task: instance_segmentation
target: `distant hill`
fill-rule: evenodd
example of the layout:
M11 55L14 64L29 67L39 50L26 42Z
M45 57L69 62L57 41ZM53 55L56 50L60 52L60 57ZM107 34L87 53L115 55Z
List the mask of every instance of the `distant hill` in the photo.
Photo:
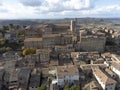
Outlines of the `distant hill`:
M5 25L13 24L22 26L26 25L24 26L30 25L34 25L32 26L40 24L39 23L39 22L28 20L0 20L0 27L4 26Z
M40 24L44 22L44 23L48 22L46 23L70 23L70 20L73 20L75 18L65 18L63 19L34 19L20 20L0 20L0 27L4 26L2 25L7 25L12 24L24 26L25 25L26 26L30 25L35 26ZM99 24L104 23L108 23L109 22L110 23L114 21L115 22L120 22L120 18L77 18L78 22L82 24L92 24L90 23L97 24L95 23Z

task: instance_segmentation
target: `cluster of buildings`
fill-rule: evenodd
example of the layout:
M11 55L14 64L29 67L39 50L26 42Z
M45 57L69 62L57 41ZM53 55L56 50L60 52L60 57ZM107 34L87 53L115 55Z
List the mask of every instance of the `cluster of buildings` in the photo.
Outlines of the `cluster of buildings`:
M24 32L24 28L23 27L18 25L19 26L19 28L15 28L18 26L16 25L13 26L15 27L10 27L10 25L6 26L2 26L5 27L9 27L7 28L2 28L0 31L0 38L3 39L8 40L9 43L11 43L24 40L24 34L23 36Z
M83 89L90 90L119 90L120 86L120 81L119 83L120 77L120 60L119 55L111 53L105 53L106 49L106 42L107 42L112 38L115 33L113 30L105 28L97 27L88 27L84 28L78 24L76 19L70 22L70 24L52 24L48 23L42 24L38 26L27 26L24 31L25 32L24 43L24 49L29 48L36 48L36 52L37 53L24 56L25 57L21 56L20 52L15 52L13 51L5 53L4 54L0 56L0 90L35 90L42 85L46 85L47 90L64 90L66 84L69 88L73 85L80 86L81 90Z
M33 47L39 49L48 49L53 50L53 49L57 51L63 51L67 52L74 51L94 51L103 52L105 47L106 39L107 38L103 35L96 34L89 30L79 30L78 28L74 28L76 27L75 21L71 21L71 25L69 25L63 28L63 26L59 25L47 24L46 26L46 24L42 26L37 29L39 27L35 27L37 28L32 29L29 27L30 29L27 28L25 31L26 33L26 37L24 41L24 44L25 48ZM45 32L50 32L48 33Z

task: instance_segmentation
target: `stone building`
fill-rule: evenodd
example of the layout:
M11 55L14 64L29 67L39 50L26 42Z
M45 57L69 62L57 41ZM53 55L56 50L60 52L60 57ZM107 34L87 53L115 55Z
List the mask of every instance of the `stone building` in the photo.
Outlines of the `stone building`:
M46 23L42 23L39 25L34 27L30 26L26 27L25 30L25 38L33 38L37 37L35 38L41 37L45 35L51 34L55 34L66 33L69 29L69 25L63 24L56 24Z
M33 47L36 48L43 48L43 44L42 43L43 39L41 38L26 38L24 41L24 47L27 48Z
M56 80L54 80L53 79L52 84L56 84L60 87L63 87L65 83L70 84L68 85L74 84L74 82L78 81L79 83L79 72L77 67L72 65L67 65L69 66L58 66L56 69L56 78L57 76Z
M76 40L77 39L76 36L75 36L71 34L50 34L46 35L42 36L44 37L38 38L27 38L24 40L24 44L25 48L28 48L33 47L39 49L51 49L52 50L53 49L55 45L62 45L73 44Z
M72 44L67 44L69 45L56 45L55 47L55 51L58 53L67 53L74 52L76 50L74 49Z
M112 63L108 63L110 67L111 70L117 75L119 79L117 80L120 80L120 63L114 62L110 62Z
M23 90L27 90L28 88L28 84L30 76L31 70L27 68L22 68L19 73L18 77L19 89Z
M98 82L101 86L103 90L115 90L116 84L117 82L115 80L108 76L104 73L98 68L93 68L92 71L93 69L93 73Z
M43 45L43 48L46 49L53 49L57 40L59 40L56 38L60 36L60 34L47 34L49 35L45 35L41 38L43 38L43 43L42 41Z
M36 54L34 54L28 55L24 57L25 61L29 62L28 63L28 67L33 68L35 67L36 63L43 62L49 62L51 53L51 50L47 49L37 49L36 52Z
M41 27L37 27L27 26L25 29L25 38L37 38L42 36L42 31Z
M106 38L105 37L91 36L82 36L81 39L81 41L77 43L77 48L75 49L82 51L89 51L87 52L94 51L103 52L105 48Z
M40 74L32 74L30 78L29 89L30 90L37 90L38 87L40 87L40 80L41 82Z
M20 70L15 69L14 71L13 69L11 73L10 71L9 84L9 88L8 86L9 90L13 90L11 89L16 88L17 90L18 86L18 74Z
M45 49L38 49L36 52L36 56L40 62L49 62L50 58L50 56L51 50Z
M72 44L77 41L77 36L74 36L76 35L69 33L65 33L67 34L62 34L58 37L56 37L56 42L55 40L56 45L63 45Z

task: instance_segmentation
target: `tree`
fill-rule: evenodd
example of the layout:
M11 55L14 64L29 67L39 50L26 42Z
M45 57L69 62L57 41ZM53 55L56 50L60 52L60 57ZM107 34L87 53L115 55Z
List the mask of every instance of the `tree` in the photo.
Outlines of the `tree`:
M69 86L66 84L65 83L64 90L69 90Z
M47 85L43 84L41 86L36 89L38 90L46 90L46 86Z
M9 47L6 47L6 51L9 51L13 49Z
M26 48L28 49L24 49L22 53L24 56L27 55L31 54L35 54L36 53L36 49L34 48Z
M4 39L0 39L0 45L4 45L6 40Z
M80 90L80 87L75 85L74 85L69 89L72 90Z
M80 90L80 87L76 85L74 85L70 87L66 86L65 85L64 90Z
M12 48L8 47L1 47L0 49L0 53L2 53L12 50Z

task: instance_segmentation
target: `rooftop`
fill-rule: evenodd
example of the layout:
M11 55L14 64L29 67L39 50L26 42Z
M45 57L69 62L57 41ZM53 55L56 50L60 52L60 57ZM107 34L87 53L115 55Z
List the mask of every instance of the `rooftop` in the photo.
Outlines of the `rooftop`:
M105 71L110 75L115 75L110 69L106 68L105 67Z
M58 66L57 69L58 74L58 78L65 78L63 77L67 76L79 75L79 72L77 67L73 65L69 65L65 66Z
M31 70L28 68L22 68L19 73L19 76L26 76L30 74Z
M40 74L35 74L31 75L29 87L39 87L40 83Z
M10 74L9 82L10 80L11 82L14 81L18 81L18 78L19 70L13 70Z
M116 83L117 82L113 79L109 77L105 74L98 68L94 68L92 69L94 73L94 75L95 73L97 77L99 77L102 82L107 85L110 84Z
M44 53L50 53L52 51L48 49L37 49L36 54L37 52L37 54L41 52Z
M47 35L44 35L43 38L48 38L60 36L60 34L51 34Z
M107 37L103 36L91 35L85 35L87 36L82 36L82 38L92 38L90 39L94 38L105 39Z
M42 41L42 38L26 38L24 41L26 42L33 41Z
M117 69L120 70L120 63L114 62L110 62L111 66L112 66Z

